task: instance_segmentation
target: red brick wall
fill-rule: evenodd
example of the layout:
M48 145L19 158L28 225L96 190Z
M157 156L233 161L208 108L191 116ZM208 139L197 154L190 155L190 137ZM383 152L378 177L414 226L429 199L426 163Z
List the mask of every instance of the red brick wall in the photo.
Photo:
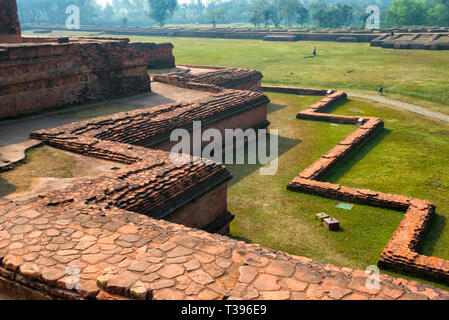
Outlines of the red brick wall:
M215 129L219 130L224 139L225 129L240 129L245 130L249 128L257 128L262 127L267 124L267 105L263 104L232 116L213 123L211 123L202 127L202 133L208 129ZM165 141L159 145L153 146L152 148L158 149L166 151L171 151L172 147L178 143L178 142ZM202 147L206 146L211 142L203 142ZM193 143L191 143L191 150L193 150Z
M223 215L227 212L227 183L224 183L219 186L212 190L211 190L201 197L185 206L185 207L168 216L165 220L197 229L203 229L212 221Z
M176 66L175 62L175 58L173 54L173 50L174 46L170 43L131 43L132 47L142 54L147 62L147 67L150 69L158 69L173 68Z
M16 0L0 0L0 43L21 43L21 32L17 9Z
M111 99L133 94L145 93L151 90L146 68L146 61L131 47L125 41L96 41L98 42L73 43L61 44L55 43L37 44L33 43L14 47L4 47L4 55L0 57L0 76L4 80L0 86L0 118L6 118L40 111L45 109L61 107L71 104Z

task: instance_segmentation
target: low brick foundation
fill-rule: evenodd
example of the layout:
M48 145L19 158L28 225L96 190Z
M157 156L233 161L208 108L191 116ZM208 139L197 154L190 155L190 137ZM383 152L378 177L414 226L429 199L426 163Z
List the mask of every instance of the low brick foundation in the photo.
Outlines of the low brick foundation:
M435 206L430 202L400 195L388 194L370 190L353 188L321 181L337 166L343 162L347 157L383 129L384 124L381 119L372 117L361 117L334 115L323 113L324 110L339 101L346 99L346 93L339 91L333 91L317 103L312 105L297 115L297 119L314 120L357 125L358 129L343 140L339 144L302 172L287 185L289 190L308 193L338 200L397 210L405 212L403 219L379 258L378 265L386 268L413 273L438 281L449 283L449 260L426 256L420 254L416 252L418 246L435 211ZM293 88L265 87L264 91L292 92ZM321 91L312 89L298 89L298 92L308 92L317 93Z
M429 38L421 39L428 34L421 34L420 33L411 35L405 34L397 34L393 36L387 35L383 35L371 41L370 44L373 47L379 47L393 49L402 49L425 50L449 50L449 33L435 33ZM401 39L405 36L409 36L407 40Z

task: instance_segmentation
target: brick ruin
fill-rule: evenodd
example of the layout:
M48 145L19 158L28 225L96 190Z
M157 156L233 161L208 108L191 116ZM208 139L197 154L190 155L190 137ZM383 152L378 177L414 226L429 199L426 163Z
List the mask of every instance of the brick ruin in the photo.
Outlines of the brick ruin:
M0 7L0 43L21 43L21 30L18 16L16 0L2 0L2 3Z
M138 43L130 44L128 39L94 38L21 37L20 27L15 0L6 0L1 2L0 13L0 96L2 103L0 107L0 119L18 116L71 105L117 98L151 91L150 79L147 73L147 67L170 68L175 66L172 44Z
M126 41L118 40L62 39L51 42L44 42L34 43L28 37L23 44L0 44L0 76L2 80L0 87L0 98L2 102L0 109L0 118L14 117L19 115L38 112L42 110L87 102L98 101L147 92L151 91L150 80L147 73L146 62Z
M207 128L230 128L233 123L243 128L266 126L267 97L261 93L221 88L221 92L197 102L166 105L146 110L137 110L88 120L52 129L33 132L31 136L55 147L100 158L127 163L128 167L93 178L80 178L72 187L42 194L30 201L19 203L0 199L0 290L28 299L215 299L295 299L449 299L449 292L412 281L380 275L380 288L368 289L365 284L368 276L364 271L338 267L236 240L210 232L227 233L231 216L226 209L226 184L232 177L225 167L212 161L188 156L189 162L173 163L166 150L168 130L181 127L188 128L194 120L205 121ZM415 216L431 208L429 203L419 200L332 185L313 180L323 176L329 161L307 169L289 185L290 189L325 195L333 194L346 200L403 208L407 204L410 211L390 242L385 256L402 265L406 236L417 229ZM338 116L316 113L320 118L338 122L359 124L359 130L324 158L340 159L340 148L352 150L356 145L383 127L381 119ZM314 113L345 97L344 92L334 92L297 116L315 117ZM79 288L68 288L71 279L67 274L67 267L80 271ZM325 90L286 88L291 93L326 95Z
M65 189L44 193L27 201L17 202L0 199L0 290L26 299L230 299L295 299L449 299L449 292L412 281L380 275L380 288L368 289L365 284L368 276L364 271L338 267L232 239L227 236L233 215L227 211L226 186L232 177L226 167L210 160L184 155L182 162L174 162L169 152L174 142L169 141L170 132L178 127L192 131L192 121L202 121L203 129L231 129L262 128L268 126L267 115L268 98L260 92L262 75L256 71L215 67L213 71L200 73L179 73L160 76L158 80L176 86L213 92L210 97L195 101L158 106L150 109L130 111L33 132L30 136L54 147L81 154L127 164L125 168L92 178L81 178ZM298 118L357 124L360 128L291 182L288 189L407 211L403 220L379 260L380 265L447 279L447 262L433 257L425 257L414 252L435 207L425 201L325 183L319 181L346 156L384 127L381 119L338 116L321 113L324 108L346 97L345 93L310 89L284 88L264 88L273 91L326 96L321 102L298 114ZM109 97L108 90L128 90L120 86L120 79L130 77L135 85L148 88L150 84L145 70L149 62L124 40L108 39L60 39L57 43L42 39L24 39L25 45L2 45L0 67L11 65L16 67L1 75L25 70L25 75L16 82L9 78L8 87L0 91L26 100L25 87L35 86L26 94L49 94L50 82L71 77L74 69L88 76L86 97L95 93ZM74 286L68 269L79 271L79 286ZM113 73L108 67L116 64L109 60L120 61ZM57 82L56 87L64 86L65 82ZM47 70L54 71L49 79ZM26 104L19 101L18 108Z
M187 66L187 67L211 69L212 70L199 73L181 72L177 72L154 76L153 79L155 81L190 89L212 92L218 92L223 88L239 90L246 90L250 91L261 92L261 84L263 76L259 71L253 70L233 68L207 67L197 66Z
M449 283L449 260L422 255L417 252L418 245L423 237L435 211L435 205L428 201L394 194L387 194L370 190L352 188L323 181L330 172L356 150L362 146L379 132L383 130L384 124L380 118L336 115L324 113L326 109L338 102L346 99L346 94L341 91L332 91L326 94L322 90L275 87L263 87L265 91L318 95L326 95L321 101L308 107L297 115L298 119L322 121L337 123L358 125L358 129L343 140L331 150L310 166L304 170L287 185L289 190L308 193L333 199L391 209L406 212L403 219L382 253L378 262L378 266L403 272L407 272L426 277L433 280Z
M449 33L434 33L430 34L426 33L415 33L411 34L397 33L399 34L387 35L383 35L378 37L370 42L370 46L375 47L379 47L393 49L403 49L426 50L449 50Z
M173 53L174 46L170 43L131 43L132 47L142 54L148 63L146 68L153 69L159 69L172 68L176 67L175 60Z

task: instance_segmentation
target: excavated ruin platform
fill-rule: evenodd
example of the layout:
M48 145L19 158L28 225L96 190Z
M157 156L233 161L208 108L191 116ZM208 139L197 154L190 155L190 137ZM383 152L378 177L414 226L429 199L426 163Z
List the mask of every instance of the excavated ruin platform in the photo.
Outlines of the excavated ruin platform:
M303 192L334 199L392 209L405 212L404 217L382 253L378 261L379 266L403 272L407 272L426 277L433 280L449 283L449 260L418 254L417 249L435 212L435 205L428 201L401 195L390 194L364 189L357 189L321 181L337 166L343 162L349 155L362 146L378 133L383 130L384 124L380 118L372 117L335 115L324 113L326 109L338 102L346 99L346 92L329 90L325 93L321 90L295 88L289 87L264 87L264 90L278 92L317 95L326 95L323 99L297 114L298 119L323 121L357 125L358 129L343 140L331 150L303 171L287 185L289 190Z
M76 184L66 189L40 195L36 199L22 203L0 200L0 287L3 291L19 293L21 297L43 299L57 298L72 299L321 299L449 299L449 292L412 281L380 275L380 286L371 290L365 285L369 275L363 271L338 267L285 253L154 218L167 212L181 196L207 180L228 179L230 174L223 166L206 160L174 164L166 152L123 143L128 137L120 132L136 126L141 119L154 117L174 127L182 125L182 118L176 112L181 110L192 117L202 117L192 109L204 109L206 114L226 112L233 99L217 110L227 97L235 97L249 102L258 100L267 102L262 94L243 91L225 91L216 95L211 106L177 104L148 110L139 110L77 123L58 128L33 133L33 136L58 147L93 156L116 160L131 164L126 168L94 178L79 179ZM157 127L143 138L135 136L139 144L150 145L148 138L163 131L163 125ZM79 287L71 286L73 271L80 277ZM175 122L170 122L169 113Z

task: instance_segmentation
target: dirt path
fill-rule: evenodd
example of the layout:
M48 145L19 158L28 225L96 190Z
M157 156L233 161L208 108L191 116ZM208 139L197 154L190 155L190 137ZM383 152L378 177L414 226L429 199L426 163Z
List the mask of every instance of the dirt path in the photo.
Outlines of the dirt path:
M366 99L386 104L394 106L399 108L405 110L415 113L437 120L443 121L449 123L449 116L438 112L428 110L428 109L420 106L388 98L378 95L349 92L348 95L350 97L354 97Z

